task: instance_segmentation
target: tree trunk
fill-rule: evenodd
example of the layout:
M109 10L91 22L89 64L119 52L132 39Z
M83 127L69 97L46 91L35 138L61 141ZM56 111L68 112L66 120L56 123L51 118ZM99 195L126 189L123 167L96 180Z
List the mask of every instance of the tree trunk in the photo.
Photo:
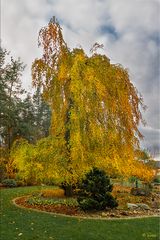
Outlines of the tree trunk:
M73 195L73 185L68 183L62 183L62 185L61 185L65 192L65 196L70 197L74 196Z
M11 143L12 133L12 128L10 127L8 127L8 148L10 152L11 147Z

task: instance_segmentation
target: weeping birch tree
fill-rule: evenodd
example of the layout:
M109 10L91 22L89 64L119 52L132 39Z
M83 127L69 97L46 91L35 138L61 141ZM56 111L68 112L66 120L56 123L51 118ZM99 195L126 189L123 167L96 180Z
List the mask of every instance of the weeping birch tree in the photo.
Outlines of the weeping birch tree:
M32 68L33 86L42 86L44 99L49 103L52 111L50 134L55 142L54 149L55 154L52 155L52 172L58 175L69 183L74 183L81 176L93 166L102 168L110 174L116 174L125 176L138 175L143 178L146 179L151 177L151 172L135 159L135 150L139 148L139 140L142 136L138 129L138 124L143 121L139 106L143 107L143 101L137 90L130 81L128 71L120 65L110 63L109 57L97 53L97 49L101 46L96 43L91 50L89 57L82 48L77 48L70 50L63 38L61 27L55 18L52 18L46 27L42 28L39 33L39 38L38 42L43 51L43 56L39 59L35 59Z

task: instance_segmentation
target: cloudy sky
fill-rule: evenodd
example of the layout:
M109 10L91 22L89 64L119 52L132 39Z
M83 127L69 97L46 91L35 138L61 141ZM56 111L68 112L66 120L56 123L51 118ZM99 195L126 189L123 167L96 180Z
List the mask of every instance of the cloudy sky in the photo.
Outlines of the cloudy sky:
M38 33L41 28L46 25L52 16L56 16L62 26L64 37L70 48L76 47L80 45L88 52L92 45L96 42L104 45L103 55L105 54L110 58L112 63L120 63L126 68L128 68L132 82L143 96L145 104L149 107L143 115L148 124L145 127L139 126L144 136L142 146L146 148L152 148L155 152L160 144L160 109L159 105L160 101L160 29L160 0L79 0L1 0L1 32L2 46L9 50L14 57L20 57L27 66L23 76L23 85L27 90L31 90L31 65L35 58L40 56L40 50L37 46Z

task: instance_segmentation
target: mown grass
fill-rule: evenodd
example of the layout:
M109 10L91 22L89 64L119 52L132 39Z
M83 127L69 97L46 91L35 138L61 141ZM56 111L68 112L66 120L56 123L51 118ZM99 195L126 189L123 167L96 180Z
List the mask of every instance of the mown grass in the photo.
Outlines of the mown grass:
M159 221L157 217L137 219L119 220L91 220L65 217L53 215L45 213L37 212L27 209L22 209L18 208L12 204L12 199L19 196L25 195L37 190L46 187L23 187L25 188L6 189L0 190L1 203L0 222L1 223L0 230L0 240L13 240L17 239L28 240L72 240L70 239L79 240L144 240L142 239L158 240Z

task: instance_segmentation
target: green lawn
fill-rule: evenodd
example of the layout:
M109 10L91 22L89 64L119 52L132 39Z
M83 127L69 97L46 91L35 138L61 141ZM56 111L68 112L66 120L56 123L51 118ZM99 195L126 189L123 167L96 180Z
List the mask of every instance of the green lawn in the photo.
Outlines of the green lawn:
M143 239L158 240L158 218L149 218L126 220L90 220L80 219L65 217L58 216L45 213L35 212L30 210L18 208L12 204L11 200L18 196L24 195L41 188L42 187L23 187L25 188L6 189L0 190L1 203L1 207L0 218L1 222L0 233L0 240L12 240L16 239L29 240L72 240L70 239L79 240L139 240Z

